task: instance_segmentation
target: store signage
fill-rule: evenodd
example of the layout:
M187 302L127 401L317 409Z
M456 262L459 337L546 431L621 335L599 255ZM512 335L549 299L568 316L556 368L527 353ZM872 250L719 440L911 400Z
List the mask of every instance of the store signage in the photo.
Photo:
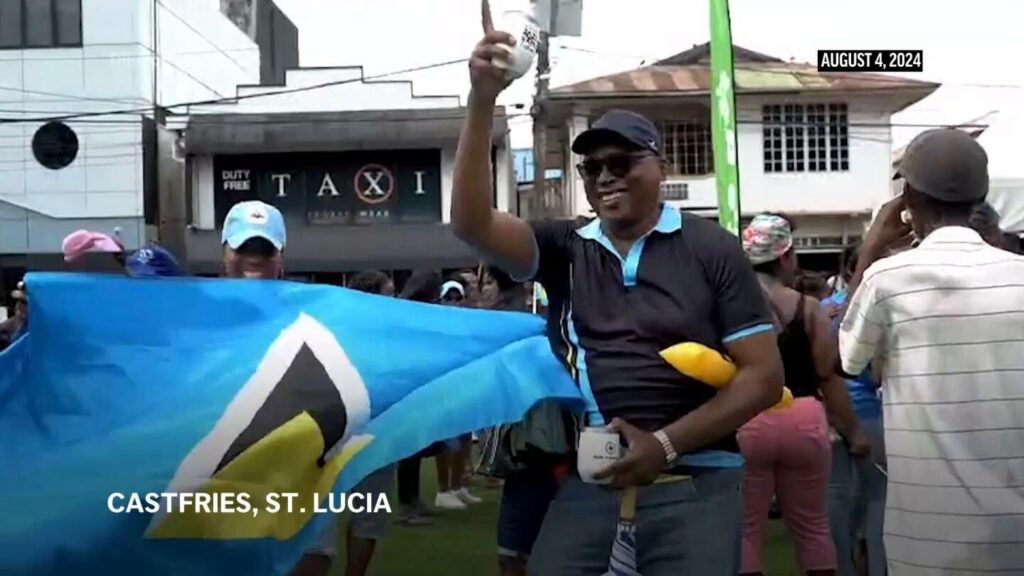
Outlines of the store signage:
M390 150L326 153L303 153L217 156L214 162L215 205L218 221L222 220L232 205L239 201L257 199L277 206L288 219L302 218L310 225L350 225L384 223L412 223L437 222L441 220L441 195L440 152L436 150Z

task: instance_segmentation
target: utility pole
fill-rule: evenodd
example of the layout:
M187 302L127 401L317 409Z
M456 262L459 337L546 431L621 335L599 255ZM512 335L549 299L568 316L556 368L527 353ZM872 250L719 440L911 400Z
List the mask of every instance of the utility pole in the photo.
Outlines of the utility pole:
M550 0L549 26L547 31L542 30L537 55L537 65L536 92L531 113L533 121L533 149L534 171L533 191L535 199L543 206L546 195L546 180L545 176L547 147L547 101L549 93L550 61L549 39L556 30L559 5L559 0ZM537 0L531 0L534 8L534 14L538 16L537 11L538 4ZM564 207L564 202L558 201L558 208ZM545 216L550 216L544 208ZM561 200L560 193L557 198Z

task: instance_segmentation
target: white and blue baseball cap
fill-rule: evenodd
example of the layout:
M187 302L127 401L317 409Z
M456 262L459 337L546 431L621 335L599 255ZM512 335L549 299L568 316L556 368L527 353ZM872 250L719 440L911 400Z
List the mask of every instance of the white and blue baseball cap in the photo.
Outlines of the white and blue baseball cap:
M235 251L244 243L253 238L262 238L268 241L279 251L283 250L286 244L286 229L284 219L280 211L275 207L259 201L246 201L235 204L229 211L224 221L222 236L222 244L226 244Z

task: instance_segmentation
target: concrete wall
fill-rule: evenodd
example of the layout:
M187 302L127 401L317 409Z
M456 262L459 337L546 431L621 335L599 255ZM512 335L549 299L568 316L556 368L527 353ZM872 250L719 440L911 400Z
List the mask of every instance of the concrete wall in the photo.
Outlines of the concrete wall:
M738 104L739 167L742 211L745 215L771 210L797 214L869 213L890 192L891 166L891 135L889 126L891 103L885 97L841 95L827 96L740 96ZM824 103L845 102L849 107L849 172L832 172L766 173L763 167L762 106L766 104L807 103ZM670 202L684 208L717 208L717 195L714 175L699 177L671 177L669 182L687 182L689 195L687 200ZM566 185L575 215L586 215L589 209L582 183L574 172ZM587 117L576 116L567 121L568 142L586 126ZM578 157L571 155L570 167L578 161Z
M186 253L185 237L187 225L187 195L185 158L169 152L176 146L177 132L158 126L156 135L159 148L162 152L157 159L157 184L160 210L157 215L154 230L150 229L149 240L159 238L162 245L183 260Z
M0 87L0 107L5 118L23 118L25 122L0 124L0 202L4 207L4 229L0 234L0 253L47 252L58 248L64 232L87 226L107 230L112 224L122 226L129 248L144 238L143 163L141 115L154 103L154 73L157 82L156 101L163 106L235 94L235 85L259 82L260 60L257 45L219 12L219 0L177 0L155 3L151 0L82 0L83 45L79 48L0 50ZM134 112L66 121L79 137L79 153L69 167L52 171L38 164L31 150L32 138L44 119L58 115L128 110Z
M0 200L0 244L5 254L60 253L62 239L70 233L80 229L88 229L111 234L118 230L126 246L138 246L145 241L145 228L141 218L52 218L14 205Z
M157 40L160 65L158 70L159 102L165 106L200 100L234 96L238 85L260 82L260 53L255 41L245 34L220 12L220 0L175 0L157 4ZM144 4L148 22L153 2L149 0L132 0ZM152 31L143 33L143 46L152 46ZM143 72L144 80L151 80L151 68ZM91 0L102 3L108 0Z
M285 80L285 70L299 67L298 38L298 29L284 13L271 0L259 0L257 22L258 27L256 41L260 47L261 55L261 84L283 84Z
M197 116L200 112L218 113L276 113L349 111L448 108L461 106L459 96L434 96L416 94L414 85L407 81L364 81L364 71L358 67L314 68L288 70L286 74L286 86L243 86L238 89L238 96L266 95L217 106L208 106L196 111ZM309 88L314 86L318 88L302 91L281 93L284 89Z
M743 213L769 210L777 210L796 213L833 213L870 212L877 202L888 195L891 176L891 131L888 125L891 114L881 111L887 108L879 98L840 98L826 99L807 97L784 99L770 97L760 98L749 97L739 101L739 118L757 122L761 121L761 109L764 104L843 102L849 105L849 170L842 172L765 173L763 167L763 149L762 124L740 124L739 129L740 146L739 158Z

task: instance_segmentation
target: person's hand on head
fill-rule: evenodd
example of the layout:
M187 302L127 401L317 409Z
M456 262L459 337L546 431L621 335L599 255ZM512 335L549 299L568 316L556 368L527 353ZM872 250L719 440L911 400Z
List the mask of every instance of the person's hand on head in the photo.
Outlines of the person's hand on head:
M628 447L625 456L610 466L594 475L596 479L611 478L611 486L620 489L631 486L641 487L651 485L662 473L666 466L665 450L654 434L642 430L618 418L614 418L609 427L623 436Z
M495 64L496 60L509 62L511 54L500 45L515 46L516 40L512 35L505 32L495 30L488 0L481 0L483 39L476 45L469 62L472 89L474 95L489 100L496 100L498 96L513 80L507 70Z
M883 204L866 234L864 244L865 249L880 254L885 252L888 248L912 241L913 230L911 224L903 221L903 213L906 208L905 198L901 195Z

